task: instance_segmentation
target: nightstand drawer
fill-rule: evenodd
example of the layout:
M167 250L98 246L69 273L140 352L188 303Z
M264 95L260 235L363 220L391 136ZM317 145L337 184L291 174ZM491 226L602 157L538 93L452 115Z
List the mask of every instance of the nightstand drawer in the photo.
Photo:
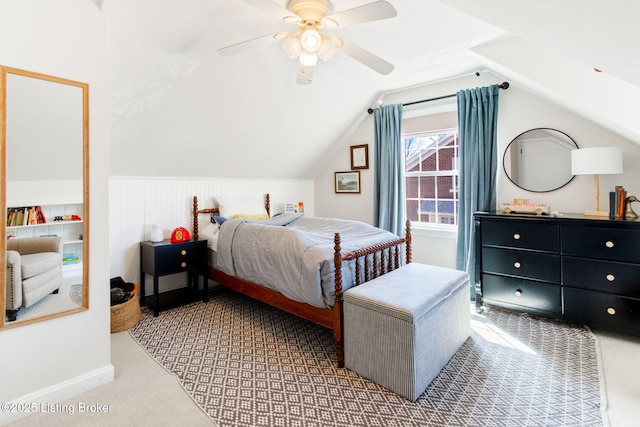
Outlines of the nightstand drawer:
M630 331L640 331L640 299L631 298L571 288L564 288L565 311L565 315L573 319L579 320L589 324L614 326L618 329Z
M503 276L496 276L489 274L482 274L482 296L483 300L491 304L504 305L510 308L514 305L560 314L561 312L561 293L560 286L550 284Z
M570 257L562 257L562 284L570 287L600 291L615 294L625 295L631 297L640 298L640 265L607 261L603 261Z
M202 259L197 257L186 257L179 259L174 259L164 260L160 259L156 268L156 275L164 275L182 272L183 271L187 271L189 269L198 269L202 268Z
M179 260L187 258L200 256L202 248L198 245L187 245L179 243L167 245L158 248L156 255L160 262L165 262L171 260Z
M557 225L549 224L539 224L514 221L484 221L482 225L482 244L485 246L498 246L518 248L524 248L532 250L555 252L559 252L559 229Z
M563 227L561 241L563 254L611 260L625 262L640 263L640 231L634 230L609 229L605 228L582 227Z
M537 252L530 252L522 250L516 250L484 247L482 250L482 268L483 272L511 275L523 278L558 283L560 280L560 259L559 255L555 255Z

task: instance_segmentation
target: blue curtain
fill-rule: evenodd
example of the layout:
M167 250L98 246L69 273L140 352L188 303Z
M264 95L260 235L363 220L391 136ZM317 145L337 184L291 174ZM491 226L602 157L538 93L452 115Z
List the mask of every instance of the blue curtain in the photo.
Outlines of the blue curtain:
M477 211L487 211L495 209L496 201L497 141L498 94L499 90L498 84L487 87L464 90L457 93L460 158L458 234L456 268L469 273L471 281L471 299L475 299L475 284L476 280L475 257L475 247L473 214Z
M402 104L396 104L377 108L374 112L375 133L374 146L375 173L374 178L374 225L394 233L400 236L404 234L404 218L405 214L404 193L404 173L402 140L401 136Z

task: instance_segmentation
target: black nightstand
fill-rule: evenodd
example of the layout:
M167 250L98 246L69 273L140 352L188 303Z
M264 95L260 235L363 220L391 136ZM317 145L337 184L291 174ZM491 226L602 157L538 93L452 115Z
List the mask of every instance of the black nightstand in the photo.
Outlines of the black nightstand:
M208 301L207 254L207 241L203 240L172 243L168 240L159 243L145 242L140 242L140 291L141 303L153 306L154 316L158 316L160 309L173 307L196 300L201 295L203 301ZM188 272L187 285L183 288L161 293L159 291L159 277L183 272ZM145 274L153 275L153 298L145 298ZM198 277L203 276L203 289L200 295L198 291Z

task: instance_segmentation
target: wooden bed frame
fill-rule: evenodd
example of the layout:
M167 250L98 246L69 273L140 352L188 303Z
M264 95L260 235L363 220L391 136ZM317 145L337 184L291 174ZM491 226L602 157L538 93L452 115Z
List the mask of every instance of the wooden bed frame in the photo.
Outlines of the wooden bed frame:
M406 220L406 237L363 248L343 254L341 250L341 241L339 233L335 233L334 239L335 289L335 302L332 309L319 308L306 303L292 300L278 292L260 285L222 272L209 265L209 277L221 285L294 315L305 319L332 330L336 345L338 367L344 367L342 267L342 261L356 260L356 286L393 270L401 266L400 251L400 246L405 243L406 257L406 263L410 263L412 258L410 221ZM202 214L219 215L218 208L198 209L198 198L194 195L193 202L193 239L198 241L198 216ZM265 198L265 207L270 217L270 198L268 193ZM361 263L365 267L362 271Z

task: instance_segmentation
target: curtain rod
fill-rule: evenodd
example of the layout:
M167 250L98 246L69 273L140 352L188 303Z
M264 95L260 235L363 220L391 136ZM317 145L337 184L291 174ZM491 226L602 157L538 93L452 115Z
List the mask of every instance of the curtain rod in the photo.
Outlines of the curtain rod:
M446 95L427 99L405 103L402 104L404 108L404 106L408 106L416 104L434 101L453 97L457 96L457 94L449 94L451 95ZM509 88L509 84L508 82L504 82L497 86L501 89L505 89L505 90ZM374 112L374 108L370 108L367 110L370 115Z

